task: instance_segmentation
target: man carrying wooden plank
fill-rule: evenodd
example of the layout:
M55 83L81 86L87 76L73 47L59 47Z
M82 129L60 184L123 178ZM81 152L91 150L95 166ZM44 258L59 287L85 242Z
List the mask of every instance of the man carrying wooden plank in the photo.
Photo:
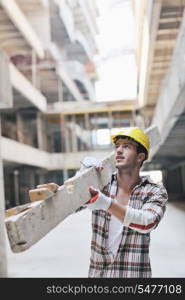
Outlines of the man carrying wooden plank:
M101 165L95 158L90 162L86 157L82 163L83 167L76 175L65 182L63 186L59 186L55 184L46 184L38 186L38 190L34 190L30 191L30 198L34 201L23 206L14 208L7 215L6 226L11 248L14 252L18 252L26 250L42 238L53 228L72 213L86 207L92 210L92 228L93 232L91 246L91 259L88 277L103 277L107 278L116 277L128 277L143 278L152 276L149 255L149 251L150 231L156 228L164 214L168 197L165 189L162 185L154 184L148 176L140 176L140 169L144 161L148 159L150 148L149 135L154 137L157 144L155 127L147 133L137 128L124 129L111 137L116 151L102 161L103 170L98 172L96 167L101 169Z
M88 277L111 278L126 278L130 277L135 278L150 278L152 275L149 254L150 236L150 232L157 227L164 214L168 197L166 190L163 186L152 182L148 176L140 176L140 169L144 161L148 159L150 144L149 139L146 133L138 128L130 128L127 130L123 130L111 136L115 149L115 166L117 170L112 176L110 181L101 191L91 186L88 188L92 198L82 206L92 210L92 229L91 256Z
M131 129L121 131L111 137L115 148L115 165L118 171L113 174L111 182L108 186L106 196L101 192L91 187L90 190L92 197L86 206L93 211L92 217L93 231L91 251L91 261L89 271L89 277L128 277L145 278L152 276L149 254L150 231L156 228L164 214L168 197L165 188L152 182L148 176L140 176L139 172L144 161L148 158L149 152L149 138L143 131L137 128L129 128Z

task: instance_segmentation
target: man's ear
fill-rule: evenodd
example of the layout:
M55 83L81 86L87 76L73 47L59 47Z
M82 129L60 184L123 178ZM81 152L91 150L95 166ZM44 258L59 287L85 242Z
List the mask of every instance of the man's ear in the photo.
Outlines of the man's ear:
M137 159L140 164L145 160L145 153L142 152L137 155Z

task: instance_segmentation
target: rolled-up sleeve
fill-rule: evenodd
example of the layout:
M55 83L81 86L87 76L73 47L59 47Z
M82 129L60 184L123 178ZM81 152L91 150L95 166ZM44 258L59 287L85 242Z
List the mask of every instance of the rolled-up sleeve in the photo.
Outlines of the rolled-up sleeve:
M163 186L159 186L159 187L148 199L143 205L141 209L136 209L129 206L126 207L126 212L124 220L124 226L126 226L138 232L143 233L147 233L156 228L157 227L165 212L168 198L168 195L166 190Z

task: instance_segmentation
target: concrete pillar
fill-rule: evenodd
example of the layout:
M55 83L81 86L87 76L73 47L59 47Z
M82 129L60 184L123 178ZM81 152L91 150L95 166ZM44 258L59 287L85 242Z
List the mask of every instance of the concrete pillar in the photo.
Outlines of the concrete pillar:
M40 112L38 112L36 118L37 135L38 147L41 150L47 150L46 133L46 128L44 120L43 121L42 116Z
M63 84L61 79L59 77L58 80L58 100L59 102L63 102Z
M71 148L70 150L71 147L70 146L70 134L69 132L70 128L68 126L68 121L67 116L63 116L64 119L65 133L64 137L65 141L65 152L68 152L66 153L70 152Z
M32 82L34 86L40 90L40 79L39 72L37 68L37 56L35 51L33 49L32 51Z
M0 108L5 108L12 107L13 105L13 99L12 84L10 78L10 77L9 59L6 53L0 49Z
M113 126L113 122L112 111L109 111L108 114L108 122L109 134L111 137L111 130ZM111 144L111 139L110 142L109 144Z
M182 178L181 167L178 167L178 168L167 170L166 171L165 177L164 184L167 189L169 198L169 201L182 201L183 199L183 191Z
M66 148L65 139L66 130L65 125L66 127L65 117L62 113L60 116L60 121L61 137L61 152L66 152Z
M85 136L84 125L82 120L76 116L76 125L77 125L80 130L81 128L81 132L80 136L78 133L77 138L77 147L78 151L83 151L84 149L84 141L86 141Z
M34 187L35 187L36 182L35 181L35 175L36 171L34 168L27 166L22 166L19 170L19 205L22 204L26 203L30 201L28 191Z
M66 148L65 146L66 151L64 152L68 152L66 153L70 152L70 148L69 137L69 128L66 127L65 130L65 144Z
M17 169L13 171L14 179L14 186L15 200L15 204L16 206L20 205L20 200L19 185L19 169L18 171Z
M96 132L95 133L94 143L93 148L96 149L98 148L97 141L97 137L98 123L98 115L96 112L94 115L94 118L96 121L94 125L94 128Z
M182 165L181 167L181 171L182 181L181 179L182 185L182 190L184 198L185 201L185 165Z
M17 112L16 117L16 122L17 136L17 140L22 143L24 143L24 125L22 116L20 112Z
M76 120L75 115L72 115L72 150L73 152L77 152L78 151L77 140L76 132L75 128Z
M40 170L38 171L37 172L37 176L38 184L42 184L45 183L45 172L43 172Z
M5 231L4 221L5 217L5 206L4 187L4 183L3 168L3 164L1 156L1 123L0 125L0 278L8 277L7 262L6 246ZM0 121L1 122L1 118Z
M85 128L89 133L88 138L89 139L88 142L90 146L90 149L92 147L92 143L91 132L90 120L89 115L90 114L86 113L84 114Z
M67 169L64 169L63 172L63 179L65 182L68 178L68 173Z

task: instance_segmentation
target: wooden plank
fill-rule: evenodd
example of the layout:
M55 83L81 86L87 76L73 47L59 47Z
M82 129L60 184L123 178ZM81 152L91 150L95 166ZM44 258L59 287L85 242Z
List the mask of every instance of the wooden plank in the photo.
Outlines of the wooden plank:
M176 22L180 22L182 19L182 17L174 17L176 18L173 17L171 18L160 18L159 23L169 23L173 22L171 23Z
M11 215L5 219L6 228L12 251L16 253L28 249L42 238L51 230L68 216L90 199L90 194L88 190L88 186L92 185L96 188L101 189L110 181L111 175L115 170L113 159L113 154L105 158L102 162L105 169L100 173L93 167L86 170L79 175L73 177L65 182L56 193L51 197L45 200L35 201L30 204L26 209L15 215Z
M177 35L179 31L179 29L160 29L162 30L158 30L158 32L157 36L159 36L171 34Z
M28 249L42 238L68 216L76 211L81 206L90 199L89 186L92 185L96 188L101 190L110 181L112 173L115 171L114 151L102 160L102 164L104 168L100 173L93 167L91 167L78 174L63 183L63 184L54 195L44 200L44 194L43 196L43 200L31 202L25 206L14 207L10 213L10 210L8 216L5 220L6 229L11 248L13 252L17 253ZM158 129L155 125L146 130L146 132L150 138L151 148L159 142L160 139Z
M176 44L176 40L172 39L174 40L168 39L170 40L157 40L155 45L155 49L163 49L168 48L166 49L174 48L175 44Z
M185 4L185 0L174 0L176 1L172 0L163 0L163 6L167 6L176 7L178 6L183 7Z

